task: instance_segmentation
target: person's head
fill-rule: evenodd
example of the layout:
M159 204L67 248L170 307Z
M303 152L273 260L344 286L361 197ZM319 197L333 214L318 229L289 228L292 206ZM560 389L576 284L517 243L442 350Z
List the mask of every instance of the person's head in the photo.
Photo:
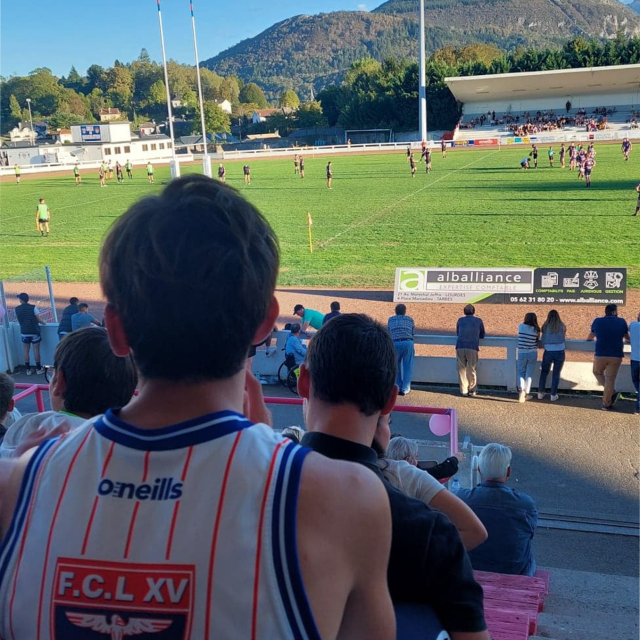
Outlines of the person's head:
M80 300L76 297L71 297L69 300L69 304L72 305L78 305L79 301Z
M391 439L387 448L387 458L395 460L404 460L413 465L417 466L419 451L417 442L401 436Z
M406 313L406 305L402 304L398 304L395 308L395 315L405 315Z
M301 317L303 317L305 311L305 307L304 306L300 304L296 304L294 308L294 315Z
M549 312L546 320L542 328L548 330L553 333L557 333L561 331L564 327L564 325L557 310L553 309L549 311Z
M537 316L534 312L529 312L525 314L523 323L532 327L538 331L540 330L538 323Z
M118 408L128 403L134 393L138 379L135 365L131 356L119 357L111 350L106 330L98 327L89 327L67 334L57 346L54 356L54 370L50 385L51 408L56 411L64 410L82 417L90 417L104 413L109 408Z
M474 305L470 304L468 304L464 307L464 311L463 309L465 315L471 316L475 315L475 309Z
M336 301L334 301L330 304L330 308L332 312L340 311L340 302Z
M45 199L44 198L40 198L39 201L40 204L45 203Z
M23 292L23 293L18 294L17 298L19 299L21 303L28 303L30 298L28 294Z
M142 198L114 223L105 240L100 257L100 280L107 302L105 317L112 347L119 356L132 353L142 378L194 382L228 379L242 371L250 344L259 344L270 334L279 311L274 292L279 265L279 250L276 236L260 212L229 186L201 175L189 175L170 182L161 194ZM185 313L185 298L192 308Z
M302 397L309 399L310 405L313 400L332 405L355 405L360 413L367 417L390 412L394 405L398 390L395 385L396 369L396 355L392 339L387 329L364 314L343 314L322 326L310 342L308 349L306 363L301 366L298 388Z
M291 334L296 336L299 335L300 331L301 331L301 327L300 323L291 323L290 328L290 330Z
M504 445L496 443L490 443L485 446L479 456L479 472L483 481L498 481L505 482L511 473L511 468L512 452L510 448Z
M87 313L89 306L87 303L80 303L78 306L79 313Z
M618 308L617 304L607 304L605 308L605 316L617 316L618 314Z
M294 442L299 444L304 436L305 432L301 427L295 426L291 426L283 429L281 433L282 436L288 438Z
M0 372L0 425L2 425L8 413L14 409L14 403L13 396L15 387L13 378L4 372Z

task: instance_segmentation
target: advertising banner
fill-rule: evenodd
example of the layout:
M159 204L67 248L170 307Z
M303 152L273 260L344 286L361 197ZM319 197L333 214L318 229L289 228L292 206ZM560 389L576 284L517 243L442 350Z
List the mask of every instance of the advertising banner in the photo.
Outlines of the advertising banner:
M396 268L394 302L423 302L464 304L468 303L517 304L604 304L613 303L624 305L626 301L627 268L608 267L586 268Z
M452 142L452 146L457 147L461 147L468 146L469 142L468 140L460 140L458 141L454 141Z
M81 125L81 139L83 142L92 141L102 141L101 130L101 125Z
M475 145L475 146L492 145L497 145L500 141L496 138L490 138L488 139L478 139L473 141Z

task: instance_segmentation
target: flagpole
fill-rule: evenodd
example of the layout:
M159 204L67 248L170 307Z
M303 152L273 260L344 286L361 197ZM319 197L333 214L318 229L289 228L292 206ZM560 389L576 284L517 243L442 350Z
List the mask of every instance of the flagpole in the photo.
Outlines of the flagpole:
M194 48L198 90L200 108L202 132L204 149L203 166L204 174L209 177L212 177L212 171L211 162L208 153L205 120L203 95L202 91L197 44L196 36L195 21L193 9L193 2L190 0L190 6Z
M169 82L167 63L165 49L163 28L161 12L160 0L157 0L160 36L161 40L161 47L163 63L165 83L167 99L167 105L172 154L171 169L172 178L179 177L180 175L180 169L178 160L175 151L175 140L174 135L173 120Z

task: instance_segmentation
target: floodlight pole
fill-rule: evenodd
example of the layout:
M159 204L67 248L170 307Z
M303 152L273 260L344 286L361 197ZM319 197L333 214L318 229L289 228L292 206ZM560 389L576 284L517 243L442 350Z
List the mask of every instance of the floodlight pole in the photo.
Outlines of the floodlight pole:
M167 98L167 104L172 153L171 170L172 179L180 176L180 169L177 157L175 151L175 143L171 102L168 72L164 40L163 27L161 13L160 0L157 0L158 13L162 55L164 72L165 83Z
M200 110L203 141L204 146L203 169L205 175L211 178L212 174L211 162L208 153L205 121L204 106L200 72L199 65L199 59L197 45L195 23L193 8L193 2L190 0L190 6L194 48L198 89Z
M427 114L426 91L426 72L425 49L426 45L425 38L425 7L424 0L420 0L419 13L419 28L420 30L419 39L419 125L420 137L422 141L427 141Z

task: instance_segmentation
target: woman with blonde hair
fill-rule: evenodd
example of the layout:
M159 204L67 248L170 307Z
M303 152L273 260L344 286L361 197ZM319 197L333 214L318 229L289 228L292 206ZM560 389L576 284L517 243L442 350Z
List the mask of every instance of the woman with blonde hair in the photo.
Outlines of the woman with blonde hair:
M554 309L549 312L546 320L541 329L542 333L541 340L544 350L538 387L538 399L543 400L545 395L547 377L553 366L550 393L550 399L553 403L559 399L558 390L560 376L565 360L565 349L566 327L562 321L557 310Z

